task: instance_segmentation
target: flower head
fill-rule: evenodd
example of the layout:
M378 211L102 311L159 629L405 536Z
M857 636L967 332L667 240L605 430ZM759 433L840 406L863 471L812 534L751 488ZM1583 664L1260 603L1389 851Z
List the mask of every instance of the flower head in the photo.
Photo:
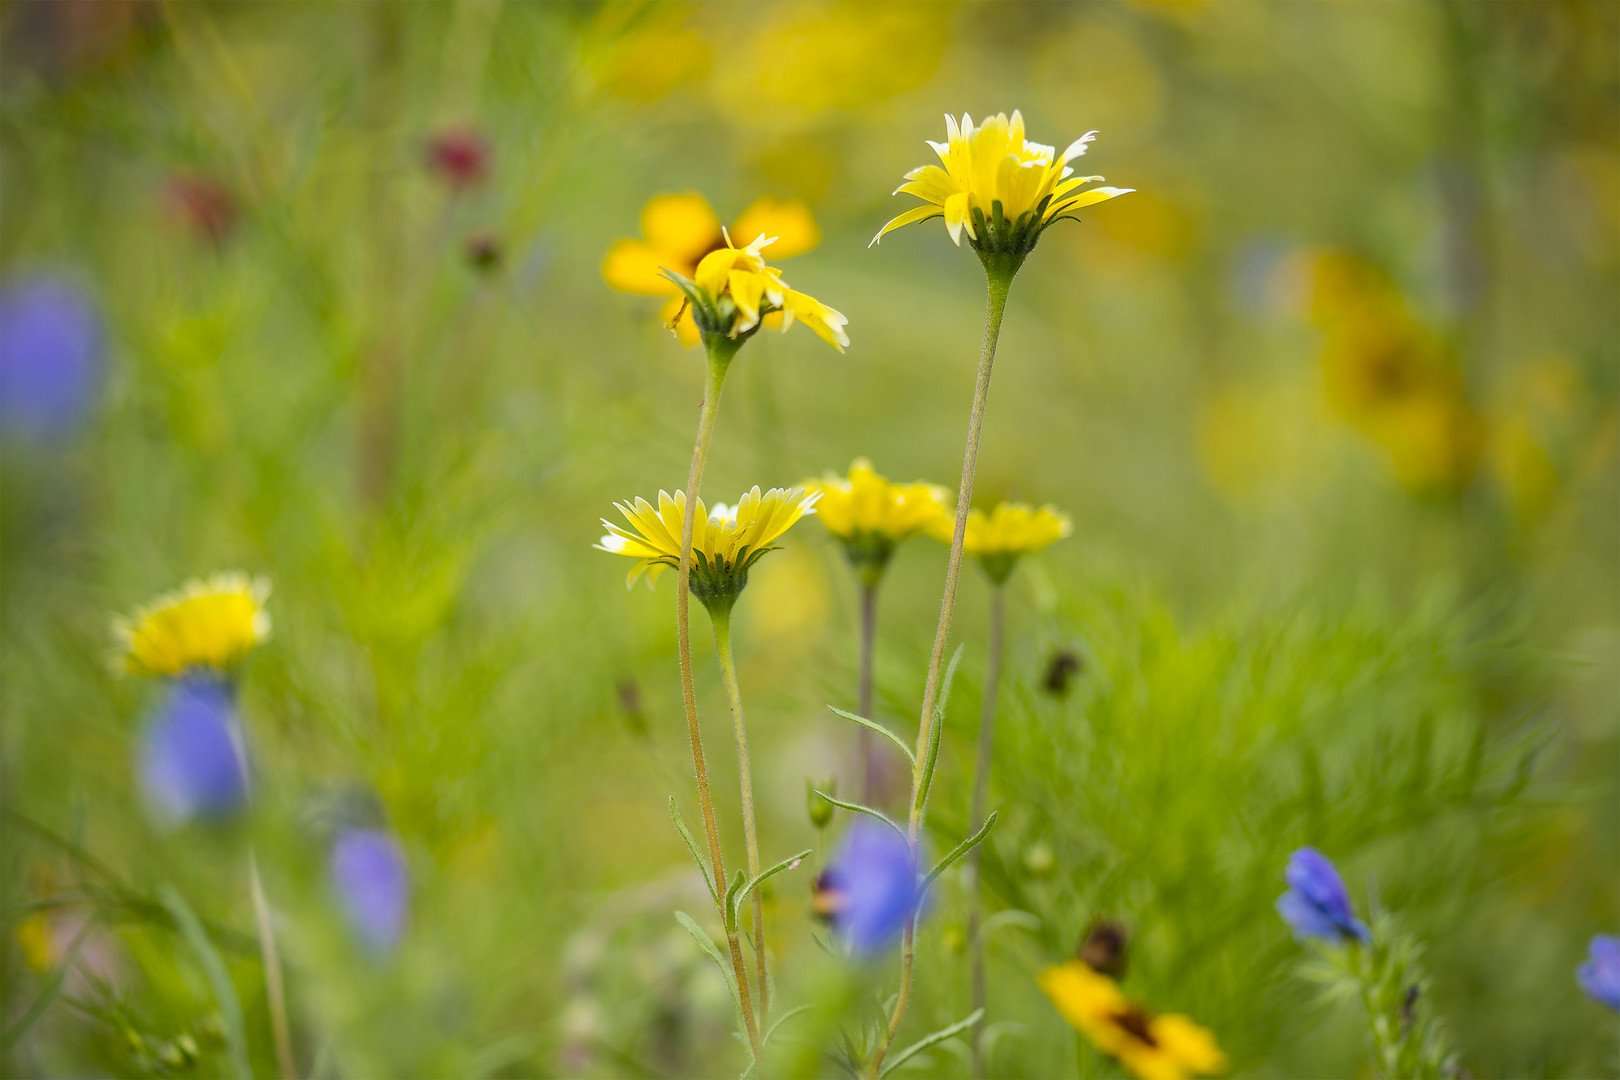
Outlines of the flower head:
M1035 509L1027 504L1002 502L995 505L989 513L976 509L969 511L964 536L964 552L978 559L985 571L997 585L1004 583L1019 559L1033 553L1070 534L1072 527L1070 519L1050 504ZM946 518L934 526L931 534L943 542L950 544L955 522Z
M5 285L0 291L0 434L14 434L30 441L45 442L73 433L89 412L102 380L104 364L104 336L98 316L87 295L66 281L44 276Z
M206 174L179 172L170 176L164 184L163 201L168 216L177 224L191 231L200 238L219 244L228 237L238 218L238 204L229 188L220 181Z
M626 293L669 297L661 315L664 321L674 326L679 339L686 345L698 344L701 334L680 287L662 272L667 269L689 279L695 276L699 262L707 255L729 245L727 235L748 238L763 236L777 237L772 256L779 259L810 251L819 243L820 230L805 202L762 197L749 206L727 232L708 202L699 194L658 195L647 203L641 215L642 239L619 239L609 251L601 268L608 285Z
M1589 960L1577 969L1576 978L1582 990L1595 1001L1620 1013L1620 937L1605 935L1595 935L1589 944Z
M731 508L719 503L709 512L699 498L695 509L699 519L693 530L691 592L706 604L731 602L746 584L748 571L800 517L814 512L820 493L809 493L803 488L761 490L756 485ZM671 495L660 490L656 508L643 499L614 504L630 524L632 532L603 519L608 532L596 546L602 550L637 559L627 578L627 588L645 575L650 588L665 568L675 568L679 564L687 501L684 491Z
M887 948L896 941L921 902L915 855L908 841L894 829L867 819L855 820L838 854L816 882L815 912L829 919L857 956L867 956Z
M735 248L728 233L725 246L706 254L698 264L691 279L669 268L663 272L680 290L705 341L719 338L738 343L757 331L770 315L780 318L769 320L784 333L797 319L841 352L850 344L845 328L847 317L810 296L787 287L778 270L766 264L761 251L777 239L760 234L744 248Z
M1367 927L1355 917L1349 897L1340 875L1331 861L1314 848L1306 847L1293 852L1285 876L1290 889L1279 897L1276 903L1277 910L1290 926L1297 939L1319 938L1335 942L1353 939L1365 944L1371 940Z
M230 687L217 678L194 674L174 682L146 724L138 754L138 775L147 797L160 818L174 825L196 817L222 817L240 808L246 800L248 784L245 754L238 732Z
M819 481L807 481L806 486L821 493L817 515L830 532L842 542L849 560L872 583L880 576L897 544L920 532L948 526L951 519L950 496L944 487L919 481L908 484L893 483L875 472L869 460L860 457L851 465L847 478L828 473Z
M1212 1034L1183 1015L1156 1015L1126 998L1115 982L1077 959L1046 969L1040 976L1040 986L1062 1016L1100 1050L1116 1058L1142 1080L1181 1080L1193 1074L1212 1074L1224 1068L1225 1060Z
M492 150L489 140L479 131L465 126L440 130L429 139L426 149L426 162L428 169L454 189L462 189L482 183L487 179L491 168Z
M1101 186L1082 191L1083 185L1104 180L1101 176L1074 177L1069 162L1083 156L1096 133L1090 132L1075 141L1058 157L1053 147L1026 141L1022 115L1015 110L1011 117L998 113L977 126L965 113L960 124L947 114L947 142L929 142L944 166L924 165L906 174L906 182L894 192L914 194L925 203L890 220L871 242L875 245L887 232L912 223L942 216L954 243L959 244L965 230L970 244L982 256L996 254L1014 257L1014 267L1034 246L1044 228L1084 208L1135 190Z
M331 875L344 911L354 931L369 948L380 953L389 951L398 943L407 922L410 893L409 876L403 852L391 832L378 828L347 827L340 830L333 841L330 858Z
M221 573L205 579L193 579L175 591L160 596L128 618L115 620L114 629L122 644L122 667L131 674L174 676L192 668L230 669L270 634L271 620L263 605L269 593L268 581L241 573Z

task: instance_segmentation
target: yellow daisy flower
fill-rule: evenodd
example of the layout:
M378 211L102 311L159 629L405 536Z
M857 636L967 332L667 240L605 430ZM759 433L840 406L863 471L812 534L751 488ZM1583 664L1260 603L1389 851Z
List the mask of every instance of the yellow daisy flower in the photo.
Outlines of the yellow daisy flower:
M1116 1058L1141 1080L1183 1080L1193 1074L1214 1074L1225 1068L1225 1059L1212 1034L1183 1015L1155 1015L1126 998L1115 982L1076 959L1043 971L1039 979L1041 987L1061 1015L1100 1050Z
M269 636L272 621L263 606L271 588L266 580L241 573L219 573L205 579L193 579L176 590L158 597L127 619L116 619L113 628L121 644L121 666L131 674L172 676L194 667L230 668L243 659L252 648Z
M756 485L732 507L719 504L707 511L700 497L695 508L699 520L693 531L691 592L707 605L716 602L730 603L746 584L748 571L799 518L813 513L821 494L798 487L763 492ZM614 505L631 525L630 531L603 519L607 532L595 546L601 550L637 559L625 582L628 588L644 576L651 588L665 568L678 568L687 502L685 492L659 492L656 509L643 498Z
M860 457L851 465L847 478L829 472L820 480L807 481L805 486L822 494L816 513L829 532L841 541L849 559L872 584L881 574L896 545L918 533L941 527L950 529L952 511L949 492L942 486L921 482L906 484L893 483L875 472L869 460Z
M1002 502L993 507L989 514L979 509L970 510L966 524L963 549L966 554L978 559L988 575L998 586L1006 580L1019 558L1037 551L1070 534L1072 527L1069 517L1048 504L1037 509L1026 504ZM947 519L930 527L931 535L948 545L952 540L955 520Z
M634 294L668 297L660 316L667 323L673 323L683 345L697 344L701 336L678 286L661 273L665 267L691 279L704 255L728 246L726 231L708 201L696 193L658 195L647 203L641 215L642 239L620 239L610 248L602 265L602 274L611 288ZM730 234L747 238L768 235L777 238L772 256L781 259L812 250L820 241L820 229L807 204L802 201L762 197L750 205L731 227Z
M941 216L951 237L959 247L964 230L976 252L1008 254L1020 259L1029 253L1043 229L1083 208L1135 190L1111 187L1078 190L1085 185L1105 179L1100 176L1075 177L1068 163L1084 155L1096 132L1090 132L1075 141L1058 157L1053 147L1026 141L1022 115L1015 110L1010 118L998 113L977 126L965 113L960 124L947 114L947 143L929 142L944 166L926 165L906 173L906 182L894 192L914 194L925 203L892 219L878 232L871 244L895 228Z
M848 318L810 296L787 287L779 270L766 264L761 251L776 240L760 234L745 248L734 247L728 232L725 246L705 255L690 278L666 268L665 275L681 290L701 335L720 335L739 344L765 323L784 332L798 319L842 353L850 341L844 330Z

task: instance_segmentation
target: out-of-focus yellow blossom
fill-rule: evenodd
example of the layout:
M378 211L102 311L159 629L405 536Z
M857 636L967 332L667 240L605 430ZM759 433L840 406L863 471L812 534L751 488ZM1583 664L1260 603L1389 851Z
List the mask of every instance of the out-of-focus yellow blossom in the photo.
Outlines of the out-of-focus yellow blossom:
M1482 418L1455 392L1426 392L1405 397L1380 412L1374 425L1367 429L1389 456L1390 466L1398 481L1411 492L1424 495L1451 495L1466 486L1476 474L1487 431Z
M270 634L271 620L263 605L270 591L268 581L241 573L220 573L205 579L193 579L174 591L160 596L128 618L114 620L114 631L121 644L122 668L132 674L172 676L197 666L228 670Z
M713 51L702 35L692 28L679 25L678 19L656 19L614 36L601 50L591 65L597 85L606 93L623 100L645 103L657 101L679 88L707 77L712 69ZM612 15L616 9L611 5L603 9L603 16Z
M820 494L798 487L763 492L756 486L742 496L733 508L718 503L710 512L698 498L692 545L691 592L706 604L732 601L746 584L748 569L802 516L813 513ZM678 568L687 502L685 492L659 492L657 508L641 498L614 505L631 525L630 531L603 519L608 532L596 545L599 549L637 559L626 580L627 588L645 576L650 588L665 568Z
M1196 1074L1213 1074L1225 1068L1225 1059L1210 1031L1179 1014L1156 1015L1126 998L1115 982L1077 959L1046 969L1039 977L1040 986L1062 1016L1101 1051L1116 1058L1141 1080L1182 1080Z
M44 912L38 912L21 922L16 929L16 938L25 963L36 972L48 971L56 963L56 951L49 917Z
M841 313L806 294L792 289L783 282L780 271L766 264L761 251L775 240L762 234L745 248L734 247L728 234L725 246L704 256L690 279L673 271L665 271L683 293L700 335L715 335L738 343L766 324L785 332L798 320L841 352L850 344L844 328L848 321Z
M1053 147L1026 141L1022 115L1017 110L1011 115L995 114L976 127L967 113L960 123L946 115L947 143L929 142L944 166L926 165L910 171L896 193L913 194L925 203L894 218L879 231L872 244L895 228L941 216L954 243L959 245L964 230L976 252L1025 256L1046 227L1085 208L1134 190L1106 186L1082 191L1082 186L1105 179L1100 176L1075 177L1068 163L1082 156L1096 133L1091 131L1073 142L1059 157Z
M1200 461L1209 477L1225 496L1236 501L1279 495L1297 496L1301 490L1323 480L1322 460L1326 442L1323 410L1314 384L1302 379L1291 382L1259 386L1240 385L1222 388L1199 405L1198 442Z
M942 486L919 481L908 484L893 483L876 473L868 459L860 458L853 463L846 478L829 472L819 480L806 481L806 486L821 493L817 517L842 544L849 559L866 584L876 584L898 544L922 531L951 530L952 516L949 492Z
M678 286L661 273L666 268L691 279L704 256L729 246L727 233L708 201L696 193L657 195L646 204L641 215L642 238L617 240L603 261L602 273L610 287L632 294L669 297L660 315L666 323L673 321L682 344L692 345L700 341L700 334ZM773 258L784 258L809 251L819 243L820 230L807 204L799 200L782 200L766 196L755 201L741 214L729 234L750 240L762 236L774 237Z
M1492 411L1488 455L1493 474L1520 518L1529 521L1540 517L1551 507L1564 480L1561 462L1567 462L1569 429L1582 388L1577 370L1563 357L1554 356L1536 360L1512 372Z
M750 633L760 640L794 641L799 646L789 652L796 658L808 639L827 625L831 602L825 566L806 546L785 548L773 563L772 571L757 583ZM819 515L823 503L818 503L816 510Z
M1050 504L1035 508L1026 504L1004 502L996 504L988 514L976 508L969 511L964 537L963 552L978 559L989 577L999 586L1005 581L1020 558L1033 553L1070 534L1072 527L1070 519ZM953 539L954 519L947 518L931 526L930 534L948 545Z

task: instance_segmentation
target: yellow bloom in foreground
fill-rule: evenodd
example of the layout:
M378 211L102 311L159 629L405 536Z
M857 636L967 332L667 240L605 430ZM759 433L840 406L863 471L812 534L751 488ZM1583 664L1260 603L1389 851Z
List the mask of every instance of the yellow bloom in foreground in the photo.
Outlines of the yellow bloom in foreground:
M1116 1058L1142 1080L1182 1080L1194 1074L1212 1074L1225 1068L1225 1059L1211 1033L1182 1015L1155 1015L1127 999L1114 981L1076 959L1043 971L1039 984L1062 1016L1100 1050Z
M172 592L162 595L127 619L115 619L114 630L122 645L122 665L128 672L139 675L175 675L189 668L205 666L223 670L236 664L270 633L271 621L263 606L269 592L269 582L240 573L220 573L205 579L194 579Z
M996 505L989 514L979 509L972 509L967 517L963 551L978 559L994 582L1000 584L1005 581L1019 558L1037 551L1070 534L1072 528L1070 519L1051 505L1034 508L1026 504L1002 502ZM930 529L933 536L947 544L952 541L954 521L948 519Z
M704 255L729 246L719 218L701 194L662 194L648 201L641 215L642 239L621 239L611 247L601 267L604 278L611 287L623 292L669 298L660 315L667 324L673 322L682 344L693 345L701 336L678 286L662 274L665 267L691 279ZM821 232L808 206L802 201L762 197L750 205L730 228L730 235L752 238L765 235L777 238L772 257L785 258L812 250L819 242Z
M760 234L745 249L733 246L728 233L725 246L704 256L690 279L672 270L665 272L684 295L698 329L703 336L720 335L738 343L759 329L768 316L780 315L779 321L769 319L770 325L784 332L798 319L841 352L850 344L843 327L849 322L845 316L808 295L789 288L782 279L780 271L766 264L761 251L776 240Z
M847 478L828 473L820 481L806 481L806 486L822 494L817 509L820 520L843 544L850 561L874 584L897 544L921 532L951 527L950 493L942 486L921 482L906 484L893 483L875 472L869 460L861 457L852 464Z
M707 604L715 600L731 601L746 584L748 569L802 516L813 513L820 495L802 488L761 490L756 486L742 496L733 508L719 503L707 513L700 497L695 508L699 519L693 530L691 591ZM631 525L630 531L603 519L608 532L596 546L601 550L637 559L626 580L627 588L645 575L650 588L665 568L678 568L687 502L684 491L670 495L660 490L656 509L643 498L614 505Z
M916 195L925 203L894 218L871 241L875 245L889 230L941 216L953 240L959 247L964 230L975 250L1025 255L1045 228L1083 208L1135 190L1109 187L1080 190L1084 185L1105 179L1100 176L1076 177L1067 163L1082 156L1096 133L1090 132L1075 141L1058 157L1053 147L1026 141L1022 115L1015 110L1010 118L998 113L977 126L965 113L959 126L953 117L946 115L947 143L929 142L944 166L924 165L906 174L906 182L894 192Z

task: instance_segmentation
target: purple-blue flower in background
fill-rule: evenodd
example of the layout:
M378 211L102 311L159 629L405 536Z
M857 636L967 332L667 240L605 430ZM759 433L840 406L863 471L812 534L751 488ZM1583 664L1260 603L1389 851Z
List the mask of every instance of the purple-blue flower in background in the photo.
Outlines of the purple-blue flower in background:
M331 872L340 902L353 929L369 948L381 953L392 950L402 936L408 916L410 887L404 853L390 832L376 828L344 827L334 837L330 859Z
M1577 969L1576 978L1582 990L1595 1001L1615 1011L1620 1011L1620 937L1605 935L1595 935L1589 944L1589 960Z
M1355 917L1344 883L1332 862L1314 848L1306 847L1292 853L1285 876L1290 889L1280 896L1276 904L1277 910L1290 926L1297 939L1318 938L1336 941L1353 939L1365 944L1371 940L1367 927Z
M94 403L102 378L104 363L104 336L97 313L84 292L64 279L33 277L0 285L0 432L39 443L72 434Z
M892 828L864 819L855 822L836 857L817 882L816 909L829 918L856 955L868 955L885 949L899 938L907 921L917 909L920 900L915 857L907 840Z
M195 817L218 818L229 814L241 807L247 798L248 784L245 753L238 734L232 690L223 680L207 676L193 676L170 682L163 700L148 718L139 751L138 772L143 789L157 814L168 823L177 824Z

